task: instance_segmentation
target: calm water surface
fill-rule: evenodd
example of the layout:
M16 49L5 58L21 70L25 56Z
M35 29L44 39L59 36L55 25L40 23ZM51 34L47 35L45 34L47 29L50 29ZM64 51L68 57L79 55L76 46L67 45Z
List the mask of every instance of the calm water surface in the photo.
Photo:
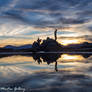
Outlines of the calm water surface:
M57 92L91 92L92 90L92 56L90 55L78 55L60 54L45 54L41 55L37 54L38 55L31 55L33 56L28 55L24 56L20 55L9 56L0 58L0 92L20 92ZM15 90L16 87L17 89L16 91ZM18 88L20 87L20 89L18 89Z

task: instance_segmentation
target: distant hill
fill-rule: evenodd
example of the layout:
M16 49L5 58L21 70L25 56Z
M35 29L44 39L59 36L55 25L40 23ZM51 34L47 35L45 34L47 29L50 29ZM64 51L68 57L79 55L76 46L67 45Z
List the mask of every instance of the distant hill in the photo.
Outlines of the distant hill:
M20 46L16 46L8 45L3 48L8 49L20 50L23 49L28 49L32 48L32 45L31 44L27 44L27 45Z
M71 47L72 48L92 48L92 43L84 42L85 43L77 44L71 44L65 47L69 48Z
M34 43L32 44L28 44L20 46L16 46L8 45L2 48L0 48L0 52L37 52L41 51L50 52L56 52L54 51L59 52L59 51L68 52L77 52L75 51L80 52L92 52L92 43L85 42L80 44L72 44L65 46L64 46L60 44L56 41L52 39L48 38L48 39L42 41L44 42L40 45L36 44L38 43L36 41L34 45Z

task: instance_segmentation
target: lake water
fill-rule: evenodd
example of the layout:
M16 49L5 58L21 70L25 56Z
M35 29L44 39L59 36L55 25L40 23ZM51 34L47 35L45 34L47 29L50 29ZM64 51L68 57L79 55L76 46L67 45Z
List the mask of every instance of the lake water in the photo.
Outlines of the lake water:
M66 54L62 54L57 53L53 54L49 54L25 55L24 56L22 55L4 56L2 55L0 58L0 92L91 92L92 90L92 56L87 54L86 55L82 54L83 55L76 54L78 55L70 54L72 55Z

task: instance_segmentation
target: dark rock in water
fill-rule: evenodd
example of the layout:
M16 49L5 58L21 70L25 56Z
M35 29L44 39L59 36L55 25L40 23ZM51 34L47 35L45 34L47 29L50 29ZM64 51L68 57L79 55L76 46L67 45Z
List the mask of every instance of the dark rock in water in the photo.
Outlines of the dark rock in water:
M37 38L39 39L33 43L32 47L34 52L42 51L49 52L58 52L62 50L62 45L60 44L56 41L57 39L57 28L54 33L54 35L55 39L50 39L52 38L47 37L47 39L42 41L42 42L41 44L41 39Z
M62 45L60 44L55 40L48 37L45 41L44 39L43 41L40 47L41 47L41 50L44 51L48 52L51 51L61 51L62 47Z
M40 44L39 43L35 41L32 46L33 51L36 52L40 51Z
M41 50L40 47L40 45L41 39L38 38L36 42L35 40L32 46L33 52L37 52Z

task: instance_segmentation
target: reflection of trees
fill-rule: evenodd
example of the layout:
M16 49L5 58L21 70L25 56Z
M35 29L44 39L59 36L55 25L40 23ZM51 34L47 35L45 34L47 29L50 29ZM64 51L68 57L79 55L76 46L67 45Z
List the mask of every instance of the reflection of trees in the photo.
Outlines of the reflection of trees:
M58 71L58 69L57 66L58 64L57 64L58 62L57 61L61 57L61 55L66 53L34 53L34 54L24 54L24 55L23 54L17 54L17 55L22 55L22 56L29 56L29 57L33 57L34 60L37 61L40 65L42 62L46 62L48 65L52 63L55 63L55 71ZM70 53L70 55L80 55L83 56L84 58L87 58L92 55L91 53L90 54L86 54L86 53L79 53L79 54L78 53L76 54L76 53L72 54ZM4 58L4 57L10 57L10 56L13 56L14 54L0 54L0 58ZM68 54L69 54L69 53ZM16 55L16 54L15 55Z
M39 64L43 62L47 62L48 66L50 63L54 63L55 61L55 70L58 71L57 66L57 60L60 58L61 54L62 53L52 53L44 54L46 53L42 54L35 54L33 55L33 59L39 63Z
M47 62L48 66L50 63L54 63L55 61L55 71L58 71L57 64L58 66L57 61L61 56L63 53L47 53L49 54L45 53L43 54L36 54L32 55L33 59L39 63L39 64L43 62ZM92 55L92 54L87 54L83 53L85 54L81 53L83 54L77 54L79 53L75 54L77 53L71 55L80 55L84 57L85 58L87 58Z
M90 54L82 54L83 57L86 58L90 57L92 55Z

